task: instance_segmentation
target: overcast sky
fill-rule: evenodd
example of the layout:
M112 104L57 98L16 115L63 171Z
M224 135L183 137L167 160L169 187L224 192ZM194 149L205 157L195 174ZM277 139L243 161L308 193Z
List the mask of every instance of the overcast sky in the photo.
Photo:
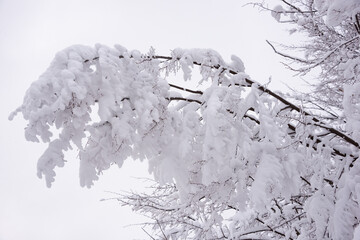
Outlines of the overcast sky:
M202 0L193 1L189 0L174 1L158 0L135 0L129 1L91 0L0 0L0 75L1 79L0 96L1 100L0 123L1 128L0 143L0 240L11 240L28 239L45 240L84 239L89 240L148 239L138 226L124 227L125 225L137 223L144 220L128 209L120 207L115 201L99 202L101 198L112 197L107 191L139 189L143 186L142 182L131 177L146 176L146 164L129 160L122 169L114 168L104 174L92 189L80 188L78 176L78 160L75 153L68 154L66 168L57 169L56 181L51 189L46 188L45 182L36 177L36 163L46 145L25 142L23 130L27 123L18 115L12 123L7 120L9 113L21 104L25 91L45 70L50 63L56 52L73 44L93 45L99 43L110 45L119 44L129 49L138 49L145 52L152 46L161 54L167 54L176 47L187 48L211 48L217 50L227 61L232 54L239 56L245 64L246 72L254 79L264 83L272 76L273 81L268 88L281 88L281 81L292 85L291 74L279 63L280 59L275 55L265 41L267 39L285 43L289 35L267 14L251 7L241 7L247 2L239 0L226 1Z

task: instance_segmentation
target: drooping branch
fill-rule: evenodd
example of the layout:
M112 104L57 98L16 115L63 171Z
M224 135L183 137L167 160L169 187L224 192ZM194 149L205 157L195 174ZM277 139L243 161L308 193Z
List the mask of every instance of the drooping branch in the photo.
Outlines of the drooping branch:
M268 94L281 102L289 108L305 116L310 116L312 121L314 122L316 126L327 130L331 133L347 142L348 143L360 149L360 144L352 138L336 129L325 124L308 112L292 103L287 100L274 92L250 79L246 77L245 82L250 86L254 85L261 91ZM221 69L221 73L226 71L233 75L239 74L237 72L226 66L214 65L216 66L207 65L194 61L193 62L194 65L203 66L209 67L217 70ZM167 56L155 55L157 56L143 56L144 60L162 59L168 61L174 60L179 62L180 58L175 58ZM180 87L172 84L170 86L178 89L198 94L202 94L202 92ZM195 102L202 103L197 100L189 100L191 102ZM93 60L99 60L99 56L92 59ZM177 98L179 99L172 99L175 100L188 100ZM120 59L125 57L123 56L119 56ZM89 62L90 60L86 60L83 62Z
M268 94L278 100L291 109L306 116L314 116L301 108L290 102L284 98L265 87L256 83L256 82L247 78L244 80L251 86L255 84L256 84L257 88L261 91ZM360 147L359 143L347 135L331 127L327 126L323 123L317 118L316 117L312 117L312 121L316 123L316 126L327 130L333 134L339 137L357 148L360 148ZM229 73L234 75L239 73L227 67L221 66L208 66L217 69L221 68L226 71L229 71ZM198 65L201 66L201 64L196 62L193 62L194 65ZM157 58L162 58L162 56L158 56ZM169 60L169 57L164 58Z

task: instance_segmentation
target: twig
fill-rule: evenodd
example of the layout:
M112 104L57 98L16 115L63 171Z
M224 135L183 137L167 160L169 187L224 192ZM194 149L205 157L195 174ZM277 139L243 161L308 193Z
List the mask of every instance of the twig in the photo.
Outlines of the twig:
M195 102L199 104L203 104L204 103L199 100L193 99L192 99L181 97L171 97L169 98L165 98L170 101L175 101L173 100L178 101L182 101L191 102Z
M143 227L141 228L151 239L156 240L154 237L152 237Z
M268 43L275 53L283 57L288 58L292 60L294 60L305 64L309 64L310 62L306 60L302 59L292 56L288 55L278 51L277 50L268 40L265 41Z
M169 86L174 88L189 92L191 93L198 94L202 95L203 93L202 91L198 90L193 90L186 88L185 88L172 84L169 83Z

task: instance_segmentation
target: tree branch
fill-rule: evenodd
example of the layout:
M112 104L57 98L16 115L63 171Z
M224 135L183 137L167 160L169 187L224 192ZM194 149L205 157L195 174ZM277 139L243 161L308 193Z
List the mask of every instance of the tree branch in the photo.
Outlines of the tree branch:
M245 82L249 84L249 86L256 85L257 89L263 92L268 94L281 102L287 106L291 109L302 114L306 116L311 116L312 118L311 120L319 127L327 130L336 136L342 139L348 143L360 149L359 143L350 137L343 133L331 127L327 126L318 119L311 114L305 111L299 107L292 103L288 101L279 95L273 92L265 87L260 85L254 81L247 78L246 77ZM174 60L178 61L181 58L174 58L167 56L156 55L158 56L143 56L144 59L152 60L153 59ZM230 74L235 75L239 73L233 70L228 67L218 65L210 66L210 65L206 66L214 69L222 69L222 71L228 71ZM188 99L179 97L175 97L173 98L169 98L169 100L181 100L191 102L196 102L200 104L202 103L201 101L192 99ZM349 42L359 38L358 36L348 41L340 45L342 46ZM205 66L205 65L195 61L192 64L200 66ZM100 58L96 57L91 60L97 60ZM119 56L120 59L125 57L123 56ZM87 62L90 60L86 60L83 62Z
M167 100L172 101L182 101L191 102L195 102L199 104L203 104L202 103L200 100L192 99L181 97L169 97L171 98L166 98Z
M186 91L191 93L198 94L202 95L203 93L202 91L198 90L193 90L186 88L185 88L172 84L169 83L169 86L180 90Z
M278 51L277 50L267 39L266 41L269 46L270 44L270 46L276 54L277 54L283 57L296 61L306 64L309 64L312 63L306 60L302 59L292 56L288 55Z

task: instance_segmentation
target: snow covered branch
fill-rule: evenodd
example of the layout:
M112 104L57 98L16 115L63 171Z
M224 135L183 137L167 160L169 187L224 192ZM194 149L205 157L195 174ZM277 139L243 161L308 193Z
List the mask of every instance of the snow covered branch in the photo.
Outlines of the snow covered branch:
M146 160L156 182L152 194L132 194L118 197L120 202L149 217L153 222L144 225L152 228L160 238L171 239L288 239L315 238L321 236L351 236L358 221L360 209L356 199L360 196L354 189L360 181L356 176L360 173L360 164L356 161L359 155L358 129L344 130L334 122L319 119L301 107L256 82L244 73L245 68L241 60L233 55L231 63L226 63L217 52L207 49L174 49L170 56L156 55L154 49L145 54L118 46L111 48L101 45L93 47L73 46L58 53L48 69L27 91L23 104L18 110L28 122L25 134L28 141L42 141L50 145L38 161L38 177L44 176L49 187L55 179L55 168L65 166L64 152L75 147L80 153L80 185L91 187L103 172L115 163L120 167L127 158ZM199 89L194 90L177 83L183 81L178 78L169 83L174 76L183 76L184 81L197 81ZM351 98L358 95L355 88Z
M288 101L284 98L268 89L245 77L246 86L251 87L254 83L259 90L266 93L280 101L284 104L289 108L293 110L306 116L311 116L313 115L305 111L299 107ZM327 130L331 133L341 138L350 144L351 144L358 148L360 147L359 143L350 137L343 133L331 127L327 126L314 116L312 120L316 126L323 128ZM222 66L218 64L216 65L204 65L201 63L196 61L192 62L193 65L204 66L219 70L219 68L222 72L227 71L231 74L235 75L239 73L226 66ZM169 61L178 61L181 59L179 58L172 59L170 56L144 56L143 58L147 60L156 59L161 59ZM175 88L192 93L199 94L203 94L203 92L198 90L192 90L180 87L173 84L169 84L169 86ZM184 101L201 103L200 101L192 99L187 99L179 97L177 98L175 97L168 100L184 100ZM353 41L359 39L357 37L347 42L342 44L335 49L337 49L344 45L345 45ZM306 63L305 61L298 59L294 57L288 57L295 60ZM276 52L275 48L267 40L267 42L274 50ZM326 57L321 61L323 61L330 55L336 50L334 50ZM123 56L119 56L120 59L125 57ZM321 64L317 62L314 66L319 64ZM91 61L87 59L85 62ZM97 60L97 57L92 60ZM234 85L240 85L235 83Z

